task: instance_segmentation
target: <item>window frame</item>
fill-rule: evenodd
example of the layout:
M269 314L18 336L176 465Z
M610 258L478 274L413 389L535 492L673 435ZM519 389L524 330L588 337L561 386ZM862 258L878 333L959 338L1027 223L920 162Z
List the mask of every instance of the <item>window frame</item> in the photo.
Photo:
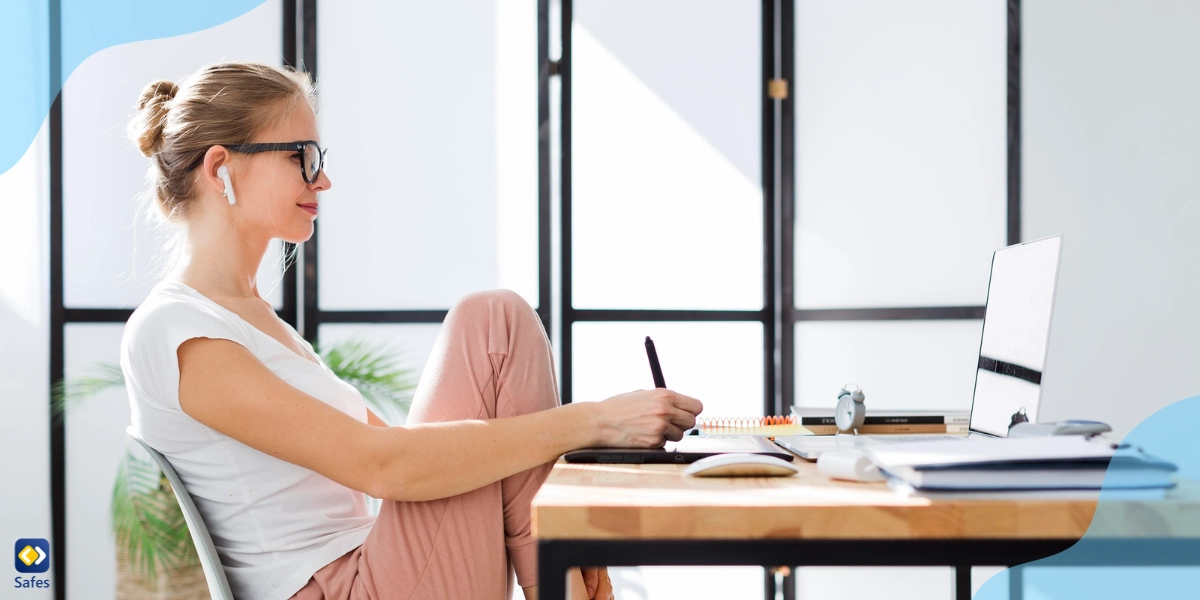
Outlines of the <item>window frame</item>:
M572 326L576 322L614 321L757 321L763 324L764 414L787 415L795 399L795 324L809 321L982 320L985 308L981 305L800 309L795 307L794 247L795 217L795 101L793 93L774 99L769 92L771 80L794 82L795 0L762 0L762 144L764 304L761 310L576 309L572 305L571 184L571 37L574 0L558 0L560 57L549 59L551 0L539 0L539 126L544 139L551 128L549 116L549 78L560 79L559 175L560 187L559 225L561 238L559 264L561 331L556 335L561 358L560 393L564 403L573 401ZM1020 242L1020 0L1007 0L1007 176L1006 237L1008 245ZM548 203L550 192L550 146L547 138L539 148L540 203Z
M576 309L571 306L571 46L572 0L557 0L561 56L551 58L551 0L537 0L538 139L538 313L560 353L560 392L563 403L572 401L571 331L573 323L630 321L757 322L763 325L764 414L786 414L795 396L795 323L810 321L880 321L922 319L982 319L984 306L943 306L795 309L794 278L795 170L794 97L772 98L767 87L773 78L794 82L794 0L762 0L762 143L764 304L761 310L626 310ZM64 306L63 265L63 97L53 84L60 80L62 19L61 0L49 0L50 92L56 95L49 112L50 278L49 283L50 387L63 378L66 324L79 323L124 323L133 309ZM318 304L318 225L298 253L299 261L287 265L283 275L283 303L277 313L311 342L315 340L320 324L441 323L448 310L321 310ZM1007 0L1007 244L1021 241L1021 0ZM317 0L283 0L282 5L282 64L299 68L317 79ZM66 592L66 465L64 420L50 418L50 464L53 540L59 556L53 576L56 599L62 600ZM550 79L559 78L559 207L553 207ZM552 252L555 208L559 210L560 246L557 258ZM777 581L769 571L766 575L768 597L773 598ZM560 313L561 331L553 335L552 313ZM785 590L794 589L793 574L784 579ZM561 287L556 299L553 292L555 274ZM285 242L283 249L285 257L296 248Z

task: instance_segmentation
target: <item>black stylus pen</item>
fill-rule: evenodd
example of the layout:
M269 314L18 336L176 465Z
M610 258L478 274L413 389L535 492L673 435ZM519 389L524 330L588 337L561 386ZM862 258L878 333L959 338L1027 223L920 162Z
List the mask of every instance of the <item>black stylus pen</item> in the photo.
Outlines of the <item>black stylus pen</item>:
M648 335L645 339L645 346L654 382L656 388L666 388L661 368L654 344Z
M645 339L645 346L652 374L656 388L666 388L660 365L655 347L651 339L648 335ZM696 435L700 432L694 428L684 431L684 435Z

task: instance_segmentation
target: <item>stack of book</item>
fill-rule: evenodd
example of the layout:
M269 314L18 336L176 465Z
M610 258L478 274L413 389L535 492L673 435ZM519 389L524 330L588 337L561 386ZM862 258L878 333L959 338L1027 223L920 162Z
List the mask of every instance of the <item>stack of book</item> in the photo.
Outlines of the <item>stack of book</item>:
M1158 498L1175 485L1172 474L1176 469L1175 465L1155 458L1133 448L1116 445L1100 437L1070 436L1053 436L1032 438L976 438L937 442L917 442L900 445L878 445L865 447L866 454L888 479L889 486L906 495L962 499L1001 492L1053 496L1068 492L1096 494L1102 489L1122 498Z
M919 433L923 434L946 433L967 433L969 429L970 411L922 410L877 410L868 408L863 426L857 429L859 434L898 434ZM838 433L833 407L808 407L794 406L791 411L799 424L812 434L821 435Z

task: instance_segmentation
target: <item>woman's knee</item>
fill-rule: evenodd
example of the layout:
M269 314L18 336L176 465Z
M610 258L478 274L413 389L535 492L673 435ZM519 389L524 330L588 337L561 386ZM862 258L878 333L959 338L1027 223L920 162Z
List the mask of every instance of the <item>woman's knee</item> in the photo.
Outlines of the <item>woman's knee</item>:
M500 288L473 292L466 295L459 299L451 310L471 314L488 315L493 314L493 308L500 307L507 313L510 307L519 318L523 313L536 316L536 312L526 299L518 293L509 289Z

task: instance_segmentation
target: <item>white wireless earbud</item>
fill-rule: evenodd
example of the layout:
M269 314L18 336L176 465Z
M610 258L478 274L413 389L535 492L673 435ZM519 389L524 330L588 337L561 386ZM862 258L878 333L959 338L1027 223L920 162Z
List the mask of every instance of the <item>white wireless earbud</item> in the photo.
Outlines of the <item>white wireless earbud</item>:
M222 179L225 185L224 193L223 195L227 197L230 205L234 205L236 201L235 195L231 181L228 167L223 165L218 168L217 173L218 177Z

